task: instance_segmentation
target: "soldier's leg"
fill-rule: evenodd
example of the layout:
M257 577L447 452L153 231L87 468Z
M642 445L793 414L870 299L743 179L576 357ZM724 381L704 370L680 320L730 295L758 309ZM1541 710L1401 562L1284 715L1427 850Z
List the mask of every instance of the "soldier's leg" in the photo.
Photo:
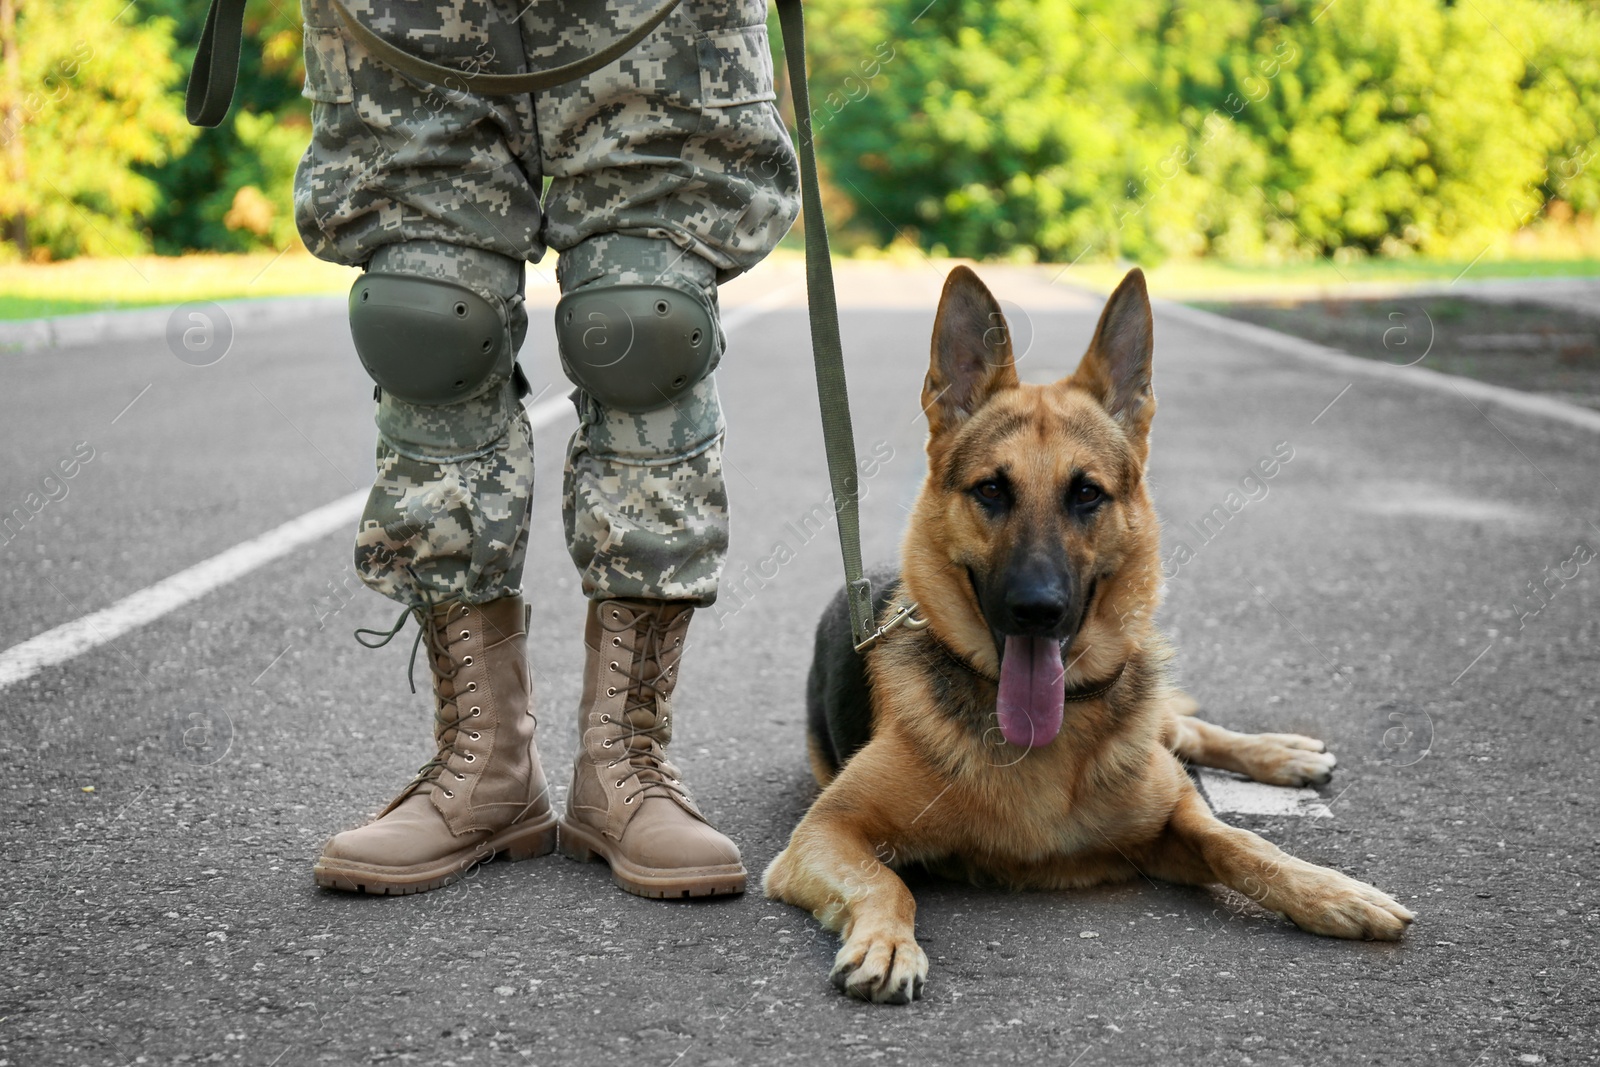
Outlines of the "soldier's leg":
M554 824L536 751L525 654L526 615L519 589L532 487L531 434L519 401L514 357L527 329L521 296L523 260L539 256L539 175L531 102L416 87L378 64L344 33L327 0L306 0L307 94L313 101L313 140L296 175L296 217L308 246L320 257L366 268L351 295L351 328L362 363L377 383L377 476L357 534L356 569L366 584L407 606L420 625L434 684L436 754L375 822L330 840L315 868L319 885L372 892L411 893L440 886L499 850L521 857L551 850ZM387 0L355 0L348 6L374 30L428 58L500 71L522 69L523 54L515 4L433 5Z
M644 381L659 395L655 405L640 409L594 369L577 372L590 378L591 389L576 390L579 424L569 443L563 490L563 515L569 550L590 599L647 598L709 606L714 600L728 542L728 513L721 459L725 426L713 375L703 368L697 381L673 390L677 373L654 374L651 365L693 348L680 338L654 338L653 346L640 345L641 327L625 321L590 327L586 335L558 320L574 305L606 308L608 292L637 286L669 304L691 304L706 320L707 365L719 358L723 344L717 319L714 269L703 259L664 240L614 235L593 237L561 254L558 277L566 295L558 309L557 331L568 368L606 361L605 350L626 338L634 349L611 365L627 376L630 385Z
M665 756L672 730L671 697L690 614L713 601L727 546L727 503L721 468L723 421L711 372L721 355L723 339L717 320L716 284L757 263L785 233L797 211L795 159L774 105L764 5L757 0L686 1L632 56L588 78L537 97L543 166L553 179L547 200L547 241L561 253L557 330L565 368L577 384L580 424L570 443L564 489L564 513L570 549L591 602L585 637L587 662L580 720L582 739L562 831L563 850L580 858L603 857L621 886L642 895L676 897L742 891L746 877L736 846L708 824ZM649 0L596 0L566 26L539 21L539 6L527 15L536 66L571 59L584 42L634 24ZM676 325L667 330L649 316L652 308Z

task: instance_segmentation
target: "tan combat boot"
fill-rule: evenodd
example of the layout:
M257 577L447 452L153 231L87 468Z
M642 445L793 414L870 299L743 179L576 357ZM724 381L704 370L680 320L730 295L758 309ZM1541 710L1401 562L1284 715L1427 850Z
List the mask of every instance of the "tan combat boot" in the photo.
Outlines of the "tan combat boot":
M528 615L520 596L510 596L476 606L454 601L417 612L434 680L436 754L373 823L332 837L314 867L315 881L324 887L378 894L411 894L446 886L475 864L503 851L514 861L547 854L555 847L556 822L535 744L535 725L525 650Z
M585 634L586 664L580 712L581 741L565 816L561 819L560 846L565 855L583 861L602 858L609 864L614 881L625 890L649 898L679 898L744 892L746 877L737 846L711 826L684 789L677 769L666 760L665 747L671 737L671 697L692 608L683 602L615 599L590 602Z

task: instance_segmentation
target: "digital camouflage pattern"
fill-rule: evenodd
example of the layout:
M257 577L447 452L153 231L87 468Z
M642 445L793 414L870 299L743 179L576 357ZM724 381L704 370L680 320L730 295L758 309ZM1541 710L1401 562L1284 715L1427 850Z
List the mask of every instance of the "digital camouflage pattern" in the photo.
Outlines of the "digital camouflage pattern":
M571 439L564 474L563 515L570 553L581 574L584 592L592 598L623 597L713 602L728 542L727 500L722 467L722 446L725 428L714 379L708 377L681 395L672 405L640 414L609 410L581 391L574 392L581 423Z
M475 604L520 592L533 480L531 431L526 417L519 409L502 438L478 456L461 461L435 462L410 458L380 441L377 449L378 472L355 540L356 573L371 587L407 605L418 606L459 598Z
M707 260L724 282L762 259L788 230L797 212L797 163L775 105L764 0L686 0L629 55L583 79L539 94L495 97L417 83L382 66L347 36L329 0L303 0L307 96L313 103L313 137L296 177L296 217L304 240L318 257L357 266L389 242L431 238L537 262L547 246L565 252L592 235L621 234L666 240ZM512 73L568 62L641 21L658 0L349 0L347 8L373 30L424 59L473 71ZM539 190L546 177L552 182L541 214Z
M449 405L416 405L383 393L377 405L377 475L358 529L355 553L357 574L371 587L411 607L457 598L478 604L520 591L534 476L530 430L512 378L491 378L476 395ZM528 325L521 294L522 264L494 253L430 240L386 245L375 254L369 268L382 272L415 274L457 281L480 293L500 310L511 331L510 343L519 345Z
M666 284L698 295L716 312L716 286L758 262L786 232L798 211L796 162L775 106L763 0L685 0L649 38L622 59L583 79L541 94L495 97L416 83L383 67L348 37L328 0L304 0L307 97L313 102L313 137L295 177L296 219L308 248L328 261L444 278L468 285L502 310L516 343L523 339L522 263L555 248L561 289L636 283ZM378 474L357 539L357 571L370 586L409 605L428 597L487 601L519 589L532 483L531 438L511 382L495 382L465 403L422 407L383 397L378 406ZM564 502L571 549L590 595L712 601L727 541L726 501L721 476L722 417L710 379L668 408L636 415L611 412L579 392L580 426L569 447ZM465 69L510 73L567 62L643 19L656 0L349 0L348 8L372 29L421 57Z

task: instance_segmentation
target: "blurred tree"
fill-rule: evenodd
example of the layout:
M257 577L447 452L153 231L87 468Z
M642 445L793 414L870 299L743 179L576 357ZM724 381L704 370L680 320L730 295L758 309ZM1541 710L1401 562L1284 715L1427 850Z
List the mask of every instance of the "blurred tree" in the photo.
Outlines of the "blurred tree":
M47 257L130 254L149 247L140 223L160 201L158 185L135 171L136 164L166 161L193 138L172 87L181 72L172 57L171 20L140 17L126 0L5 0L0 12L0 60L5 64L0 84L0 138L5 144L5 181L0 186L0 212L10 253Z
M1149 261L1176 254L1260 261L1333 254L1475 254L1549 220L1594 220L1600 201L1600 0L1205 0L810 0L813 118L835 226L847 218L859 241L912 243L935 252L1064 260L1105 253ZM297 5L261 2L248 9L236 106L223 125L198 136L182 122L180 92L206 13L201 0L0 0L0 252L62 256L90 252L281 249L293 241L292 174L309 134Z
M1148 260L1174 254L1218 254L1235 260L1358 253L1474 255L1552 209L1593 213L1600 204L1600 168L1593 167L1600 114L1600 5L1559 0L1344 0L1265 4L1249 0L1071 0L895 0L867 7L852 0L812 0L814 121L825 163L874 240L912 239L925 248L975 256L1010 254L1069 260L1090 252Z
M220 126L203 131L187 152L148 172L162 191L162 202L150 220L156 251L173 255L187 250L244 251L262 248L281 249L296 239L292 217L292 183L294 168L310 137L309 104L300 97L304 75L299 4L264 3L247 6L238 83L232 110ZM208 5L192 0L138 0L143 9L173 20L178 46L174 54L186 72L191 67Z

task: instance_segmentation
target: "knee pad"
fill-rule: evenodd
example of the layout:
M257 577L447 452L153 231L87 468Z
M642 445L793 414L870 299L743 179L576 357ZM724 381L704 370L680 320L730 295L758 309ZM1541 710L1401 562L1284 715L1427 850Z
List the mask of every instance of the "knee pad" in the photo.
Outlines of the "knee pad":
M661 285L590 286L566 294L557 305L556 322L559 352L564 371L575 384L607 407L626 412L642 412L665 406L710 374L720 353L721 338L711 308L705 300L682 289Z
M516 357L505 316L494 304L467 287L450 282L416 275L367 273L354 282L349 299L349 318L356 351L366 371L384 392L409 403L424 405L452 404L470 398L490 379L510 377Z

